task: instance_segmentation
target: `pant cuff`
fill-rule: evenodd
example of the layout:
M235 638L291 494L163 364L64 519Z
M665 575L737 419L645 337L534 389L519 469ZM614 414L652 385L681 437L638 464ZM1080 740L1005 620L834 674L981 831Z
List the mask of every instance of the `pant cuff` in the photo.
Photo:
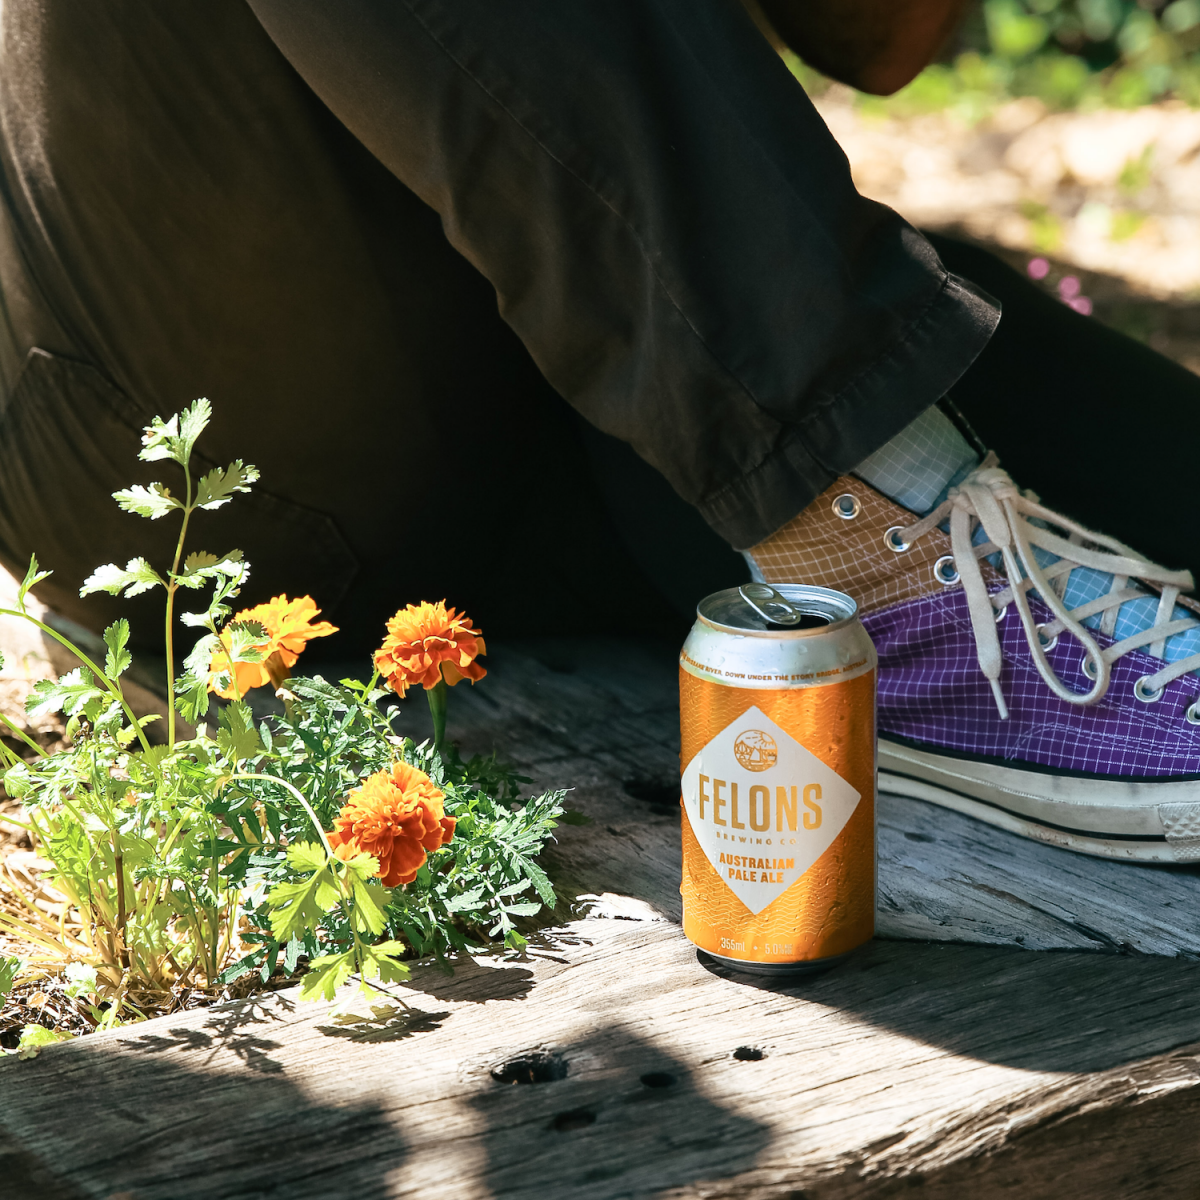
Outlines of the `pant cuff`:
M882 446L951 388L985 347L1000 319L1000 304L967 280L947 273L938 292L897 341L861 370L855 379L824 401L813 404L802 421L784 425L775 446L754 468L703 501L699 507L707 522L736 549L750 549L793 518L836 480Z

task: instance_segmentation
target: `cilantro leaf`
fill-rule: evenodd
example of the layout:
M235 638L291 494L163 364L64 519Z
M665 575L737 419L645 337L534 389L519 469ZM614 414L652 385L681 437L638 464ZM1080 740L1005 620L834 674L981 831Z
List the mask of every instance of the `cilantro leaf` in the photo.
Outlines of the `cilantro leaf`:
M354 902L354 918L360 932L377 935L384 931L386 923L387 892L379 882L368 882L355 878L352 887ZM376 860L371 857L372 873L378 869Z
M143 429L142 441L143 447L137 456L144 461L153 461L170 458L178 461L177 450L179 439L179 415L174 415L165 423L158 415L153 418L150 424Z
M231 662L244 662L253 663L262 662L265 656L265 644L270 636L264 624L253 621L238 621L226 626L221 635L221 646L226 652Z
M337 882L333 865L326 857L322 847L309 843L299 843L288 847L287 860L295 869L312 871L300 881L276 883L268 895L270 929L276 942L282 944L319 926L323 918L343 897ZM319 854L321 866L313 871L312 865ZM353 951L349 959L353 964Z
M247 569L240 550L234 549L221 557L208 552L199 551L193 552L186 557L182 570L175 575L177 582L183 586L197 588L203 585L204 581L211 578L234 577L242 575Z
M183 503L171 494L169 488L157 482L146 487L139 485L117 491L112 494L122 510L155 520L167 515L174 510L183 508Z
M328 864L328 858L322 845L314 842L292 843L288 849L286 857L290 866L299 871L314 871L319 870Z
M63 1031L53 1031L41 1025L28 1024L23 1027L18 1043L17 1054L19 1059L34 1059L43 1047L55 1043L72 1040L73 1034Z
M207 674L202 679L188 673L178 679L176 685L176 693L178 700L179 712L188 723L194 726L207 714L210 703L210 695L208 687Z
M226 468L215 468L205 474L197 484L196 503L198 507L208 510L216 509L227 503L236 492L250 492L250 485L258 480L259 474L257 468L240 460L236 460Z
M179 417L179 448L182 455L181 462L185 462L189 459L197 439L211 420L211 405L207 398L198 398L189 406L184 408Z
M408 966L396 959L406 951L406 947L400 942L391 940L364 947L362 973L364 979L379 978L384 982L400 982L410 974Z
M353 949L342 953L323 955L311 960L308 971L302 979L299 996L301 1000L334 999L337 991L346 981L355 969L355 954Z
M80 667L64 675L57 681L41 680L36 683L31 694L26 698L25 707L27 715L33 716L60 711L70 716L84 711L90 704L94 707L108 700L108 693L96 687L92 673L85 668Z
M158 586L165 586L165 582L143 557L131 559L124 569L112 564L101 566L86 580L80 591L80 597L102 590L116 596L123 590L127 599Z
M18 590L16 607L21 613L25 611L25 597L29 591L50 576L54 572L48 571L40 571L35 554L30 560L30 565Z
M107 650L105 665L105 674L111 679L116 679L132 664L132 657L127 648L130 632L128 621L121 617L104 631L103 637Z
M206 679L211 668L212 657L220 648L220 642L216 635L210 633L199 638L185 659L184 664L185 671L190 675L202 679ZM189 617L194 614L184 614ZM187 624L193 623L188 620Z
M197 438L207 425L211 416L211 407L207 399L201 398L166 421L157 416L144 428L142 440L143 447L138 456L146 462L171 458L182 466L188 463Z
M243 701L233 701L219 712L219 728L217 739L219 750L235 763L262 753L263 747L260 736L253 723L253 718L248 706Z
M10 992L14 984L16 976L25 963L19 956L5 956L0 958L0 1000L4 999Z
M74 999L81 996L94 996L98 990L97 972L93 966L78 962L67 963L64 972L69 982L63 991L68 998Z

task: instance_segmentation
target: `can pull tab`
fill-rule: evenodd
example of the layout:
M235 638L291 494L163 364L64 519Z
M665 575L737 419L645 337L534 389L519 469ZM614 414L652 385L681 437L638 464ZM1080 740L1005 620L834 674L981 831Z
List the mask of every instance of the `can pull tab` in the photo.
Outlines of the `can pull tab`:
M740 595L762 618L772 624L791 626L798 625L803 621L806 614L793 606L782 594L766 583L748 583L739 588Z

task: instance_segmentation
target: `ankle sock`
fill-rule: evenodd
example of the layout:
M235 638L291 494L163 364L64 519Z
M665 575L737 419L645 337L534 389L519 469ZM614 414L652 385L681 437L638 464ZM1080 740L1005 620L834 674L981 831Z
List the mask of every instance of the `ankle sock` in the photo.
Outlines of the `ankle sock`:
M930 512L944 498L950 487L963 479L980 462L977 454L951 420L936 405L924 412L887 443L859 464L852 473L896 503L920 515Z

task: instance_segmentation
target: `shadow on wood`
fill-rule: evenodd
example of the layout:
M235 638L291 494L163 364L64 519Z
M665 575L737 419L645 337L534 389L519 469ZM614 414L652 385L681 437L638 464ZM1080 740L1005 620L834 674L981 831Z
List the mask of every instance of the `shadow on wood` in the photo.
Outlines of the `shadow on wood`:
M139 1200L235 1200L272 1194L297 1198L385 1194L387 1178L406 1158L406 1141L397 1123L346 1078L315 1098L303 1077L295 1078L271 1055L279 1046L269 1027L282 1019L264 1006L228 1006L198 1025L193 1014L173 1027L167 1017L144 1036L109 1042L98 1055L86 1040L45 1050L36 1061L6 1064L0 1134L0 1170L8 1166L5 1147L9 1137L27 1147L13 1163L17 1177L5 1173L0 1193L12 1200L71 1200L127 1193Z
M1106 1070L1200 1041L1200 964L1184 960L1102 956L1079 952L1035 955L1017 950L945 944L932 945L876 941L824 976L801 985L781 986L735 974L720 966L701 963L711 972L747 987L811 1002L953 1054L1029 1071L1085 1073Z
M563 1068L560 1077L519 1087L497 1082L474 1093L468 1102L486 1125L487 1162L481 1180L494 1196L536 1194L540 1184L546 1196L651 1195L682 1180L720 1179L751 1167L772 1137L769 1127L716 1102L698 1088L692 1069L641 1032L619 1021L594 1028L588 1037L552 1048Z

